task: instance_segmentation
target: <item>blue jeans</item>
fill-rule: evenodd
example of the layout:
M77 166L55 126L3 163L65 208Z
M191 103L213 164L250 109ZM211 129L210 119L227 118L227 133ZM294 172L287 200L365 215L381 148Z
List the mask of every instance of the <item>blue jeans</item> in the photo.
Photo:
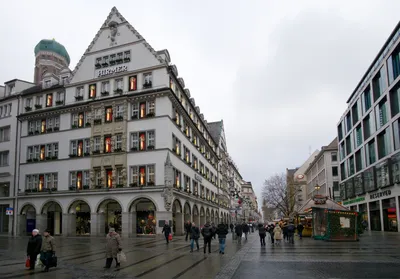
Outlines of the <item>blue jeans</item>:
M199 246L198 239L191 239L190 247L192 252L194 247L194 242L196 242L197 250L199 250Z
M225 246L225 244L226 238L219 238L220 250L220 252L224 252Z

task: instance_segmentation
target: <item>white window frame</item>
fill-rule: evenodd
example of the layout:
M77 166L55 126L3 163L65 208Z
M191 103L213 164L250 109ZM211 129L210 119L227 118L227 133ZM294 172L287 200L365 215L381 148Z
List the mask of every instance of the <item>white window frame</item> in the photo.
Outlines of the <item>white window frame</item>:
M88 138L84 139L84 154L90 154L90 140L91 139Z
M153 75L152 77L152 72L146 72L148 73L144 73L143 76L143 84L147 83L145 82L149 83L150 81L151 85L153 80L152 79Z
M131 117L135 119L139 119L139 103L132 103L131 106Z
M53 153L53 157L57 157L58 159L58 143L53 143L52 146L53 144L52 149Z
M154 149L155 147L155 131L153 130L149 131L147 133L147 147L152 146L153 146Z
M34 148L34 159L39 159L40 157L40 146L38 145L36 145L32 148Z
M90 172L89 170L85 170L84 172L83 170L82 176L83 174L83 178L82 185L85 186L90 186Z
M41 105L42 103L42 96L36 96L35 101L35 105Z
M78 141L79 140L72 140L70 143L70 154L73 155L77 155Z
M101 182L102 177L101 176L101 172L100 170L96 170L95 173L95 181L96 185L94 186L98 186L102 185L102 180Z
M56 128L54 127L60 128L60 118L61 117L57 116L53 118L54 120L54 122L53 127Z
M115 117L123 117L124 113L124 105L122 104L118 105L116 105L115 110Z
M105 81L101 83L101 92L109 92L110 84L110 82L109 81Z
M148 101L147 104L147 113L151 113L155 114L155 100L150 100L152 101Z
M76 96L82 96L83 98L83 94L84 88L83 86L80 86L76 88Z
M131 173L130 177L131 175L130 179L131 179L130 183L133 184L133 183L137 183L138 186L139 184L139 166L131 166L130 175Z
M95 136L97 137L94 137L93 151L100 151L101 145L100 147L101 143L101 137L99 136Z
M116 84L116 89L122 89L123 91L123 79L121 78L119 79L117 79L115 80Z
M27 98L25 101L25 106L28 107L32 107L32 98Z
M6 142L10 141L10 126L7 126L0 128L0 142Z
M51 189L52 187L52 174L50 173L48 173L44 175L44 189Z
M71 171L70 174L70 187L76 187L77 183L77 171Z
M131 134L131 149L135 147L136 147L138 151L139 149L139 134L138 132L134 132L132 133Z
M122 148L122 134L117 134L115 137L115 149L117 149L121 150Z
M124 183L122 183L123 181L122 168L117 168L116 171L116 184L119 185Z
M56 188L57 190L58 186L58 173L52 173L52 176L53 188Z
M46 154L46 157L50 157L50 159L53 155L52 149L53 145L54 144L49 143L51 144L46 144L45 150Z
M155 171L155 165L148 165L147 168L147 183L152 182L155 184L155 178L156 180Z
M3 151L5 152L0 152L0 165L1 167L8 166L9 164L9 151Z

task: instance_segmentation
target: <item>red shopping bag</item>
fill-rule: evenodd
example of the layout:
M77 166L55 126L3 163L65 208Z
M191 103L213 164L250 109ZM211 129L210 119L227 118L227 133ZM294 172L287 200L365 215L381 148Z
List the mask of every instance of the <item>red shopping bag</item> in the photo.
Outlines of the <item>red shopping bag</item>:
M30 268L30 259L31 258L27 257L25 265L26 268Z
M172 241L172 234L170 233L168 237L168 240L171 241Z

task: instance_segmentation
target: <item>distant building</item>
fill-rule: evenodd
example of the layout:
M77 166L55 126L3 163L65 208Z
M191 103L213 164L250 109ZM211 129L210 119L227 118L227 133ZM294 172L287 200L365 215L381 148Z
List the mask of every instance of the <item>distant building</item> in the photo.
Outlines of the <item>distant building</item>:
M320 194L328 197L337 201L340 201L339 183L338 170L338 160L337 156L338 150L337 141L336 137L329 145L323 146L305 171L307 182L307 199L312 198L316 194ZM316 189L315 186L320 187Z

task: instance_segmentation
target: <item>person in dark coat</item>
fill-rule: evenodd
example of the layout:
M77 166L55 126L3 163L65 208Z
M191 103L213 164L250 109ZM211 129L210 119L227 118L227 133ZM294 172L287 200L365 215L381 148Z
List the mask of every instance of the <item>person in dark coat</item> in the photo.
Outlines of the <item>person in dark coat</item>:
M258 228L260 240L261 246L265 246L266 244L265 245L266 230L263 224L259 223L261 224L258 224Z
M217 229L213 221L211 224L211 225L213 232L213 238L216 239L216 229Z
M304 227L302 223L300 223L297 225L297 229L298 233L300 239L302 239L302 235L304 228Z
M166 240L166 244L169 244L169 235L171 232L171 228L168 223L168 221L165 221L164 228L163 226L162 234L163 232Z
M231 223L230 225L231 233L235 232L234 231L234 225Z
M241 224L236 224L235 228L235 232L237 236L238 240L238 244L241 244L241 240L243 232L243 228Z
M288 242L289 241L288 234L288 226L285 222L282 228L283 236L285 242Z
M249 232L249 228L248 224L244 223L243 222L242 229L243 227L243 233L245 234L245 238L247 241L247 236Z
M189 252L193 252L194 245L194 241L195 243L196 241L197 251L199 251L199 245L198 240L200 236L200 231L198 227L196 226L194 222L193 222L191 226L191 230L190 234L191 244L190 243L191 251Z
M296 227L295 226L292 221L289 221L289 224L287 226L288 242L291 244L294 244L294 235Z
M206 254L206 249L208 244L208 249L210 254L211 252L211 242L213 235L213 231L212 226L211 226L209 221L207 221L203 228L202 227L201 233L204 239L204 254Z
M34 270L35 266L36 258L37 260L37 255L40 254L42 243L42 237L39 233L39 229L35 229L32 231L32 235L28 242L27 249L27 256L29 257L30 263L30 270Z
M185 230L186 234L185 241L189 240L188 239L188 237L191 231L191 227L192 225L190 221L187 221L185 224Z
M275 227L272 223L270 226L269 224L267 231L269 232L271 240L271 244L274 244L274 229Z
M228 233L228 226L222 223L220 224L219 224L216 230L216 234L218 234L219 242L220 246L220 250L219 252L220 254L224 254L225 244L226 240L226 236Z

